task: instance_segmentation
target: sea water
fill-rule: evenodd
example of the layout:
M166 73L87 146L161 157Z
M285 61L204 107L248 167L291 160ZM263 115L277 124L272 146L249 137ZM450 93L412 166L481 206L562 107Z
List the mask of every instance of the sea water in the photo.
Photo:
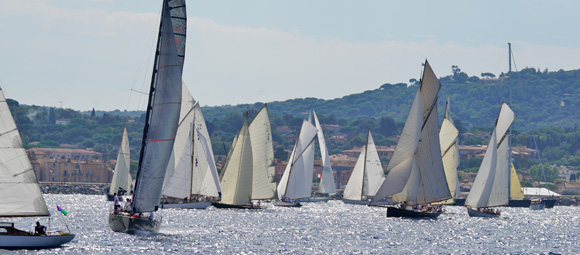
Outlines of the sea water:
M12 251L0 250L0 253L76 254L80 253L129 254L141 253L146 254L196 253L211 254L264 254L273 253L288 254L499 254L557 253L570 254L580 254L580 207L569 207L557 206L552 209L532 211L527 208L503 208L501 217L493 219L468 217L465 207L449 206L437 220L386 218L386 208L344 204L340 201L330 201L326 203L306 203L300 208L285 208L271 206L262 210L219 209L211 207L204 210L184 209L162 209L157 214L164 219L159 233L139 232L133 235L114 232L108 227L108 214L112 202L107 202L104 195L44 195L51 212L50 230L69 230L77 236L72 241L59 248L39 250L20 250ZM15 220L17 227L32 231L34 222L39 220L48 226L47 218L4 219L0 221ZM69 213L66 217L56 210L57 204Z

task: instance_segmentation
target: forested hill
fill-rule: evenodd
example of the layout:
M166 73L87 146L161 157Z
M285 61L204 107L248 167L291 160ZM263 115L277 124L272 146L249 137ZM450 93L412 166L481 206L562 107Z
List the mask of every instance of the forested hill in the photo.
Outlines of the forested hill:
M580 70L550 72L528 68L518 72L513 72L509 78L503 74L497 79L490 74L486 74L486 79L468 75L455 68L452 75L440 78L442 88L439 94L439 112L441 117L447 97L451 102L451 111L455 121L460 120L464 126L492 126L499 112L500 105L503 101L508 102L509 83L512 87L512 108L516 114L515 128L523 131L536 127L561 126L569 127L580 123ZM325 100L313 98L295 99L267 103L272 115L282 116L289 114L297 117L302 116L312 107L320 114L340 118L352 119L361 118L377 118L389 116L400 122L405 121L418 83L411 78L411 85L403 83L399 84L385 84L376 89L331 100ZM262 103L228 106L204 107L205 119L220 118L232 113L239 113L251 109L258 110Z

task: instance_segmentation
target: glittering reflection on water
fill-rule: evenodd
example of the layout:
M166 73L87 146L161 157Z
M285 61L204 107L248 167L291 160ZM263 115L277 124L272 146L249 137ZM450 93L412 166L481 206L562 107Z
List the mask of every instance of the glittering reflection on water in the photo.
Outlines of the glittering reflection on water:
M504 208L499 219L469 218L464 207L447 207L447 212L435 220L420 220L387 218L385 208L345 204L339 201L330 201L326 203L306 203L302 208L285 208L270 206L263 210L245 210L208 208L204 210L166 209L160 212L164 220L159 234L145 233L130 235L111 231L107 224L108 210L111 202L106 202L104 196L77 195L45 195L53 216L51 222L52 229L65 230L67 225L77 235L72 242L61 248L35 251L39 253L112 253L119 254L142 253L198 253L215 254L248 253L346 254L375 254L380 253L425 254L446 253L457 254L490 253L579 253L580 229L578 218L579 207L557 207L540 211L531 211L526 208ZM16 219L18 227L30 230L37 218ZM56 209L57 203L70 212L68 216L61 215Z

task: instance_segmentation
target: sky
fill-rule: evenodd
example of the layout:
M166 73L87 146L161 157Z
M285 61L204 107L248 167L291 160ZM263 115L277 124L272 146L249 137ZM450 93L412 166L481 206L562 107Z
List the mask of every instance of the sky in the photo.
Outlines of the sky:
M484 72L499 74L508 70L508 53L507 42L511 42L517 70L529 67L552 71L580 69L580 34L576 31L580 20L580 1L563 0L545 1L532 0L492 1L428 0L406 1L372 0L296 0L290 1L268 0L187 0L187 43L183 79L194 97L203 106L280 101L288 99L310 97L331 99L375 89L386 83L405 83L421 75L421 64L427 58L438 77L451 75L451 65L456 65L470 76L479 76ZM0 85L7 97L18 101L22 104L71 108L77 110L144 110L150 80L161 6L161 0L0 0Z

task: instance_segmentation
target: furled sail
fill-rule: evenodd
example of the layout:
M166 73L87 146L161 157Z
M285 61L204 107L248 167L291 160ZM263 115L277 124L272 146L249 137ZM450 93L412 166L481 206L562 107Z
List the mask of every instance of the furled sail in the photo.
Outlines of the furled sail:
M252 151L250 136L248 129L248 122L245 120L241 129L230 150L229 156L226 164L221 182L222 194L221 203L233 205L246 205L251 203L253 174Z
M322 164L322 175L318 191L320 193L336 194L336 189L334 179L334 175L331 164L322 128L316 114L314 110L311 111L314 117L315 126L318 130L317 135L321 154Z
M449 99L446 104L444 118L439 133L440 143L442 155L442 159L445 171L445 174L452 198L444 203L453 203L455 198L460 197L460 192L457 171L457 167L459 167L460 161L459 157L458 142L459 131L455 127L451 118L449 110Z
M387 167L390 172L373 200L373 202L393 194L392 201L403 201L411 203L423 204L445 200L451 197L445 177L441 155L438 131L437 110L437 95L441 85L427 61L425 61L423 75L412 105L399 142L392 158Z
M252 149L253 163L253 174L252 195L252 199L258 200L263 199L270 199L275 197L276 184L274 180L275 170L273 145L271 131L271 126L268 114L267 104L265 104L256 115L249 125L249 132Z
M50 216L50 215L38 184L37 178L23 146L22 141L2 90L0 90L0 121L3 125L0 125L0 153L0 205L0 217Z
M110 187L109 194L112 195L116 193L121 188L128 192L131 190L132 178L130 174L130 152L129 141L126 127L124 127L123 130L121 145L118 154L117 161L115 167L115 171L113 175Z
M287 164L286 168L277 188L279 200L284 196L291 199L307 198L311 196L314 158L314 146L313 142L317 132L317 128L307 121L303 121L299 136Z
M344 192L344 198L351 200L362 200L366 198L370 198L374 196L383 182L385 178L379 155L378 154L371 132L368 129L367 136L367 141L360 154Z
M150 92L142 145L136 181L133 208L133 212L154 212L159 204L166 170L171 154L179 120L182 94L181 80L182 68L181 62L178 56L175 37L168 3L164 0L160 29Z

